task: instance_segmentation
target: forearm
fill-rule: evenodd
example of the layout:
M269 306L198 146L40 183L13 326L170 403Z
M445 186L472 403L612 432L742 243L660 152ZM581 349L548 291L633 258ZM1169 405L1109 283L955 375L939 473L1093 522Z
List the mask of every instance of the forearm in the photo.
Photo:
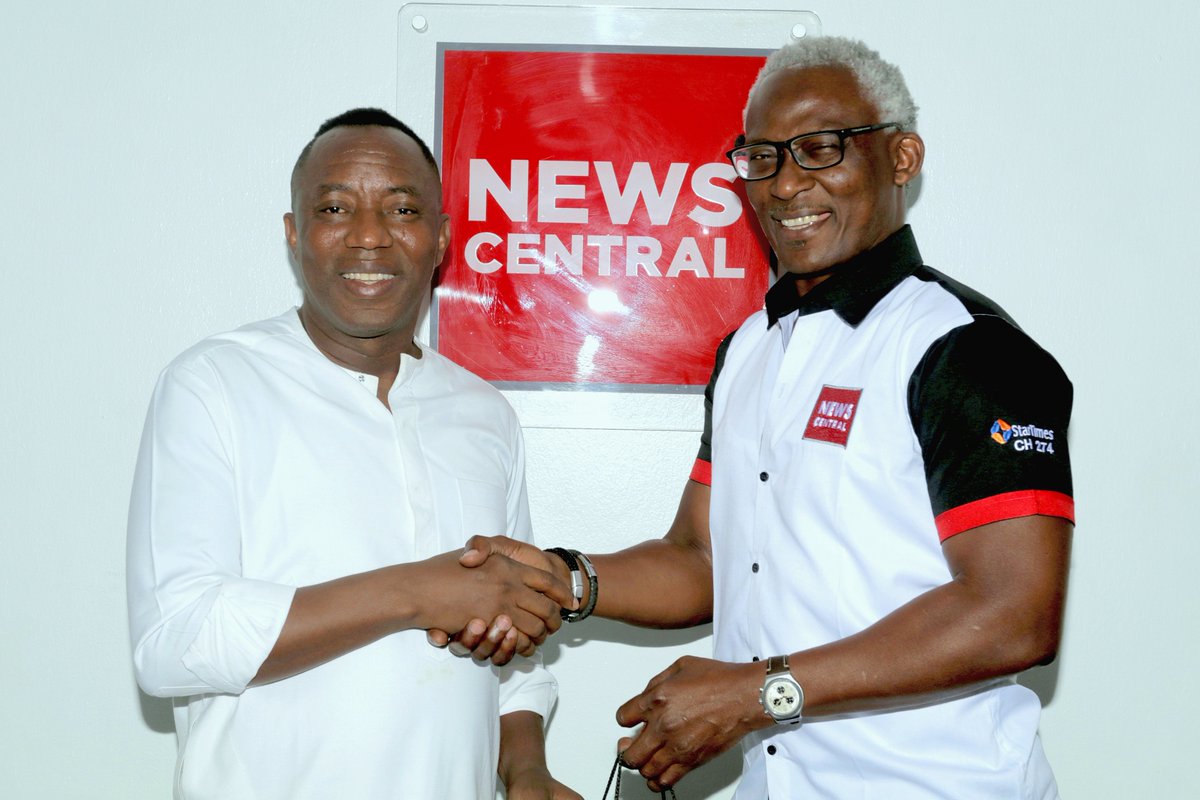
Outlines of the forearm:
M976 542L956 542L958 548L974 547L985 559L955 571L954 579L917 597L859 633L827 645L793 654L789 660L792 671L805 690L805 717L898 707L958 694L981 681L1016 673L1054 658L1061 636L1071 536L1067 522L1042 517L996 523L971 533ZM952 565L965 560L959 555L950 559Z
M663 539L646 542L616 553L591 557L596 570L599 590L594 615L645 627L666 628L688 627L709 621L712 617L712 566L707 553L687 545ZM588 601L585 590L584 604Z
M967 687L990 678L1017 673L1044 660L1043 652L1004 632L1005 622L973 608L973 602L961 600L959 588L951 584L931 591L858 634L827 645L793 654L789 659L791 669L805 690L805 717L904 707L962 693Z
M683 490L675 518L665 538L644 542L617 553L591 557L597 573L599 589L595 615L646 627L668 628L687 627L711 620L713 611L713 586L711 545L709 529L709 487L689 480Z
M473 617L506 615L514 626L538 644L560 624L558 604L547 595L566 599L565 586L555 583L552 575L499 557L480 568L468 569L458 563L459 552L449 552L422 561L395 565L299 589L277 641L250 685L265 683L292 676L400 630L421 629L461 630Z
M405 565L395 565L297 589L280 635L250 685L260 685L293 676L366 645L392 633L414 626L416 609L403 590Z
M531 711L524 710L508 713L500 717L500 747L497 773L506 787L510 787L521 773L532 772L549 779L549 773L546 764L543 725L543 717Z

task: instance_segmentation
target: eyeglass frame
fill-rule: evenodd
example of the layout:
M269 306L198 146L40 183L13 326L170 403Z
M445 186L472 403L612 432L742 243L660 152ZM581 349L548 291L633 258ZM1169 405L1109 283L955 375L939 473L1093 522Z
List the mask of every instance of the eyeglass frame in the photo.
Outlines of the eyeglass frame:
M776 153L775 169L769 174L755 178L746 178L738 174L739 179L749 182L768 179L777 175L784 161L784 152L790 153L794 162L802 169L809 171L817 171L838 166L844 161L846 149L846 140L852 137L892 127L903 129L902 122L886 122L877 124L832 130L815 131L801 134L784 141L761 141L746 145L744 133L737 138L742 142L724 154L737 172L737 166L733 157L734 153L745 148L767 145L774 146ZM792 148L793 143L802 139L829 134L838 135L840 155L837 161L827 165L811 167L801 163L799 157Z

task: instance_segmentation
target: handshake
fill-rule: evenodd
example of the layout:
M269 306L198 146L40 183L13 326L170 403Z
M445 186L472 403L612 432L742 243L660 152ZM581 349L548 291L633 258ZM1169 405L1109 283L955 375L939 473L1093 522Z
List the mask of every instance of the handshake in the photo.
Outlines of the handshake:
M457 565L464 570L457 573L462 584L453 604L460 620L469 608L470 617L455 633L434 625L427 630L427 638L431 645L449 648L453 653L498 665L506 664L516 655L531 656L547 637L559 629L567 613L587 605L594 606L594 581L571 581L572 571L564 559L527 543L502 536L475 536L470 539L457 557ZM454 554L448 553L434 560L443 560Z

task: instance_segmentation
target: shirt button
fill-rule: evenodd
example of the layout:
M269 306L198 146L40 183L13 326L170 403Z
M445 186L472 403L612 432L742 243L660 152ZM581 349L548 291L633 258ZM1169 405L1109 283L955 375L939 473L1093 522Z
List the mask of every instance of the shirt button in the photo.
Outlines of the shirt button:
M768 481L769 476L767 472L764 471L759 474L760 481L764 482Z
M777 750L776 745L768 745L767 750L768 754L772 755L776 754Z
M752 572L757 573L758 573L760 568L759 564L756 562L752 564Z

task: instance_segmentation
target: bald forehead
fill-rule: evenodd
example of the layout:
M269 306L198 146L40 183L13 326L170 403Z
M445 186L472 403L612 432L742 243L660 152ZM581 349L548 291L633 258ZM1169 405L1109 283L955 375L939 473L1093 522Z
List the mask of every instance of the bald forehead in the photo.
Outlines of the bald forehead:
M321 180L320 176L348 165L394 171L401 171L424 183L428 183L431 190L440 194L440 178L435 169L428 162L418 144L401 130L389 126L345 126L332 129L316 139L307 155L294 167L291 184L293 203L306 184Z

